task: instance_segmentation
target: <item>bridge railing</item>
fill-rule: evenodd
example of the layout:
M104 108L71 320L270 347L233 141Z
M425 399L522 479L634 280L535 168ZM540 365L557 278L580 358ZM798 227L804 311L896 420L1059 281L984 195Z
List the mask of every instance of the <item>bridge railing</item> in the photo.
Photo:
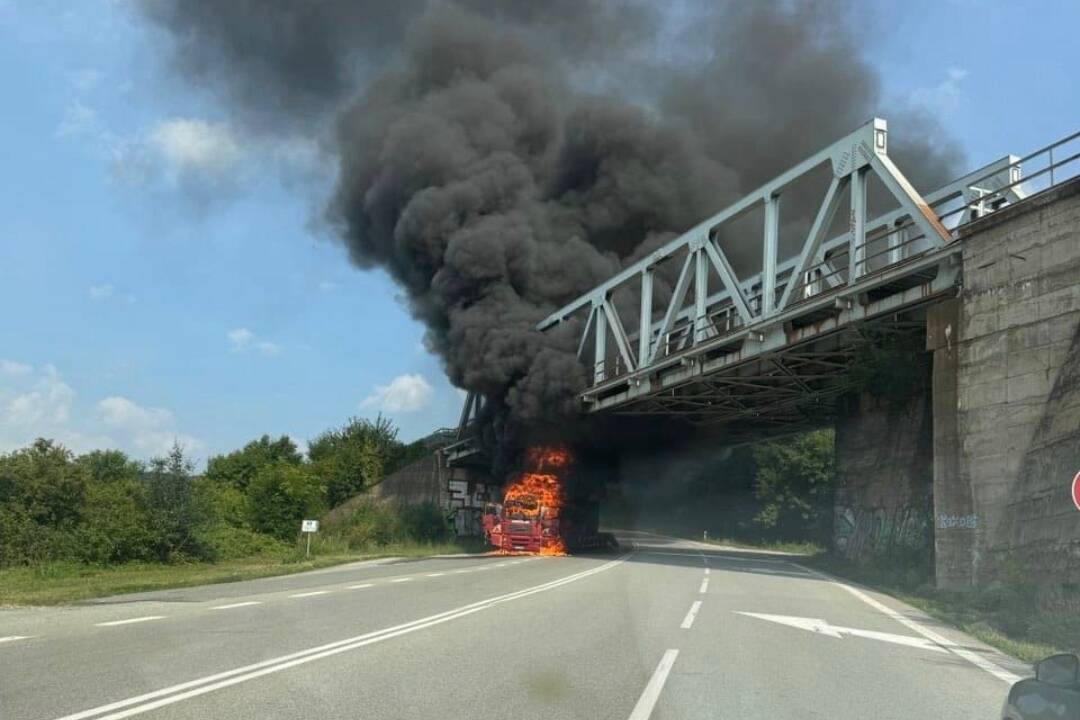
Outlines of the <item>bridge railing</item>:
M957 252L950 247L963 224L1078 173L1078 132L1021 158L1010 155L962 177L922 198L887 157L887 137L885 121L876 120L829 146L560 309L537 325L542 331L575 317L585 316L577 352L590 371L593 388L643 373L708 343L710 348L805 310L812 311L831 295L851 295L855 286L886 280L896 286L918 284L933 276L936 266L931 262L943 252ZM781 261L778 255L780 199L790 186L823 165L831 165L832 177L805 241L795 255ZM719 244L721 228L757 208L765 209L761 237L762 271L741 279L737 276ZM867 180L876 176L899 206L872 219L867 218ZM653 286L657 268L666 263L681 267L665 307L655 307ZM844 192L850 201L848 231L826 239ZM619 312L630 313L626 290L638 308L629 326L624 325ZM615 303L615 292L621 292L623 303ZM1020 169L1033 165L1026 177Z

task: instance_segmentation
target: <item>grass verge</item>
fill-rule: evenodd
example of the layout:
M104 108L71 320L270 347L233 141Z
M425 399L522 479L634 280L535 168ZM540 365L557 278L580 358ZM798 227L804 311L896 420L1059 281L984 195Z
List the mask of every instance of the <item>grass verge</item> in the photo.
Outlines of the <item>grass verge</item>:
M1046 642L1047 632L1038 621L1046 618L1023 617L1029 613L1012 608L1008 602L988 593L963 594L940 591L925 583L915 586L906 581L891 578L880 569L866 568L843 561L828 555L821 554L800 562L808 566L887 594L920 610L930 616L962 631L988 645L1025 662L1035 662L1055 653L1068 651L1068 635L1080 632L1078 628L1067 629L1059 636L1057 631L1049 631L1049 635L1060 637L1058 642Z
M401 543L389 544L363 551L317 553L306 559L302 549L290 550L287 554L264 555L220 561L215 563L199 562L167 564L133 563L115 566L98 566L69 562L52 562L35 566L0 569L0 605L57 605L93 598L138 592L231 582L291 574L361 560L392 556L411 557L481 551L485 548L479 543L465 540L445 543Z

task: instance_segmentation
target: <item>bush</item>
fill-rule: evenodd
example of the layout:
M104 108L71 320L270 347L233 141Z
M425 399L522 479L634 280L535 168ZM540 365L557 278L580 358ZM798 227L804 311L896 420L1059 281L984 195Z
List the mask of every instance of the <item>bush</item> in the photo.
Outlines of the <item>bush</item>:
M440 508L434 503L395 506L373 501L367 501L357 505L353 512L327 531L339 533L347 543L349 548L354 550L410 542L435 543L451 539L453 534Z
M318 517L325 511L325 486L309 467L279 461L262 467L248 487L248 509L250 526L255 530L282 540L288 540L297 537L302 519Z
M196 484L192 477L193 463L183 455L183 450L177 443L167 456L153 459L144 479L147 489L148 516L153 536L150 544L155 558L161 561L169 562L186 559L209 559L210 553L208 548L200 542L200 531L207 529L213 518L213 511L206 496L196 491Z
M224 560L255 556L284 556L290 548L287 544L275 538L244 528L220 524L211 527L202 533L200 537L201 544L206 548L211 560Z

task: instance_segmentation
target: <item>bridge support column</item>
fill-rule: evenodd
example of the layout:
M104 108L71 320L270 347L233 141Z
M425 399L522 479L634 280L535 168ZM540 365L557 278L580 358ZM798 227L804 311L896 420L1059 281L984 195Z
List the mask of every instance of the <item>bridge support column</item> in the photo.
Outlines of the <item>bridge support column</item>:
M959 300L951 299L929 307L927 317L927 350L932 353L933 473L933 505L935 578L938 589L963 591L972 588L974 578L977 517L975 511L970 477L961 463L962 447L959 426L958 360L959 356Z

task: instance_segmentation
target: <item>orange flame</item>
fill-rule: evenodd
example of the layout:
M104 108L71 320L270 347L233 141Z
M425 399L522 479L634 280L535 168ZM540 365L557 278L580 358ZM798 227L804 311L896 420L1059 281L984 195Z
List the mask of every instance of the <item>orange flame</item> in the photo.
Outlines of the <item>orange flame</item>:
M570 464L570 454L565 448L537 446L528 449L525 454L526 468L506 486L503 498L504 511L509 515L533 520L542 514L545 519L553 520L558 518L565 501L562 485L558 474ZM554 536L540 548L540 555L566 555L565 545L561 537Z

